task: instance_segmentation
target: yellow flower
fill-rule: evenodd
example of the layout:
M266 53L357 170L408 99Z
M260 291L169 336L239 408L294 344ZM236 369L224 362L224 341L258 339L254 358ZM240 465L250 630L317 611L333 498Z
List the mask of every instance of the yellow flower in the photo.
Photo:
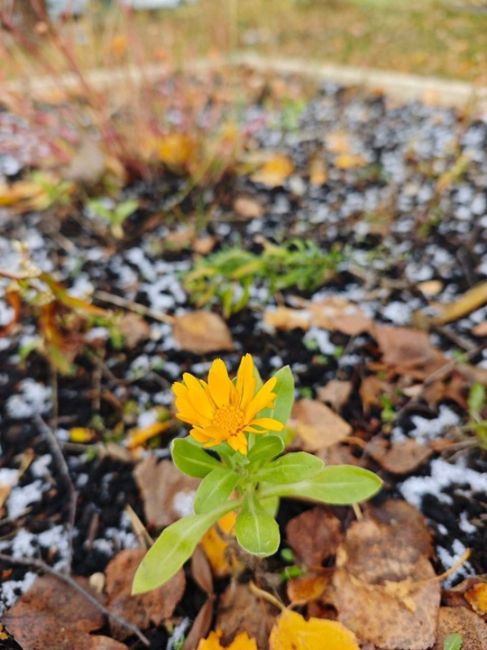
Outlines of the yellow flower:
M224 362L219 358L213 362L208 375L208 382L200 380L188 373L184 373L182 382L174 382L173 391L176 397L177 417L181 420L192 425L190 434L205 447L215 446L226 441L235 450L243 454L247 453L247 433L263 433L268 430L273 431L280 431L283 427L282 423L272 418L255 416L264 409L273 406L276 395L273 391L276 384L276 378L270 379L257 391L253 357L247 353L241 360L235 383L230 379Z

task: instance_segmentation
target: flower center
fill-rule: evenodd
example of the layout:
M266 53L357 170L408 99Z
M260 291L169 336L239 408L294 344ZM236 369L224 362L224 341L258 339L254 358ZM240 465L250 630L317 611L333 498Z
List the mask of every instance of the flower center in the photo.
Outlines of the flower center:
M219 408L215 414L212 421L212 425L220 429L229 435L235 433L240 430L240 429L244 423L244 415L242 410L237 406L227 405Z

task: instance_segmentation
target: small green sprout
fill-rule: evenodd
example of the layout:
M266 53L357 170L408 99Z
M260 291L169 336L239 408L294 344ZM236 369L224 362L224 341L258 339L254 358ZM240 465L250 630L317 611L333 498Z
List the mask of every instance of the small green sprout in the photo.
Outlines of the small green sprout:
M244 551L261 558L277 553L280 543L280 530L275 518L281 496L337 505L353 504L368 499L380 489L381 481L373 472L354 466L326 466L318 457L305 452L285 453L285 426L290 415L294 398L294 379L288 366L282 368L263 384L250 354L242 358L235 380L230 379L222 359L215 360L210 368L207 383L185 372L182 382L176 382L172 388L176 397L177 417L192 426L189 437L174 440L171 447L173 462L183 473L202 480L195 495L194 513L181 519L165 529L145 556L136 573L132 593L142 593L158 587L170 580L192 554L203 535L225 514L232 511L237 514L235 529L237 542Z
M111 231L113 236L118 239L123 238L123 225L126 219L138 209L139 205L138 201L129 199L112 206L102 199L93 199L88 202L87 206L89 210L110 224Z
M472 384L469 392L468 401L468 407L470 419L467 426L469 430L473 431L477 437L479 445L482 449L487 450L487 420L482 417L484 411L487 403L487 396L485 386L477 382Z
M452 634L448 635L445 639L443 646L443 650L462 650L464 641L462 636L456 632Z

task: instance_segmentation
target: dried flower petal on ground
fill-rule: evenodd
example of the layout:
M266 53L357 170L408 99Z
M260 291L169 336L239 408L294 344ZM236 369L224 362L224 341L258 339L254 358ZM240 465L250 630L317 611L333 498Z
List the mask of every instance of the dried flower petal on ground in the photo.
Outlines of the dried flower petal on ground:
M324 619L312 618L306 620L296 612L285 610L279 617L272 630L270 637L270 650L325 650L360 650L354 634L339 622Z

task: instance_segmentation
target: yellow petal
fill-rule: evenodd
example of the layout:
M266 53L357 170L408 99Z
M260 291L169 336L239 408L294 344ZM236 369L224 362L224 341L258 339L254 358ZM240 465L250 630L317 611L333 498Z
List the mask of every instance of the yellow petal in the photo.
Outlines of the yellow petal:
M201 444L206 444L211 441L213 441L213 438L207 434L205 430L201 428L197 427L193 427L190 431L190 435L198 442L203 443Z
M208 376L208 386L211 397L217 406L220 407L229 404L232 386L232 383L228 375L227 369L224 363L221 359L216 359L211 365Z
M241 360L237 374L237 379L236 384L237 392L240 398L240 406L245 409L245 408L252 399L254 395L256 387L256 383L254 371L254 364L252 356L249 354L245 354Z
M256 414L265 408L273 406L275 395L273 392L277 381L275 377L273 377L266 382L247 406L245 410L245 421L250 423Z
M214 406L210 401L204 389L199 380L189 373L184 373L183 376L184 382L188 389L188 397L194 409L205 417L211 419L214 414Z
M251 421L250 425L260 427L270 431L280 431L285 427L282 423L275 419L271 418L259 418Z
M253 638L249 637L246 632L239 633L229 645L221 645L220 640L222 636L222 631L219 630L215 632L211 632L207 639L200 640L197 650L258 650L256 642Z
M229 437L227 441L230 447L235 450L245 455L247 454L247 439L245 433L240 432Z

